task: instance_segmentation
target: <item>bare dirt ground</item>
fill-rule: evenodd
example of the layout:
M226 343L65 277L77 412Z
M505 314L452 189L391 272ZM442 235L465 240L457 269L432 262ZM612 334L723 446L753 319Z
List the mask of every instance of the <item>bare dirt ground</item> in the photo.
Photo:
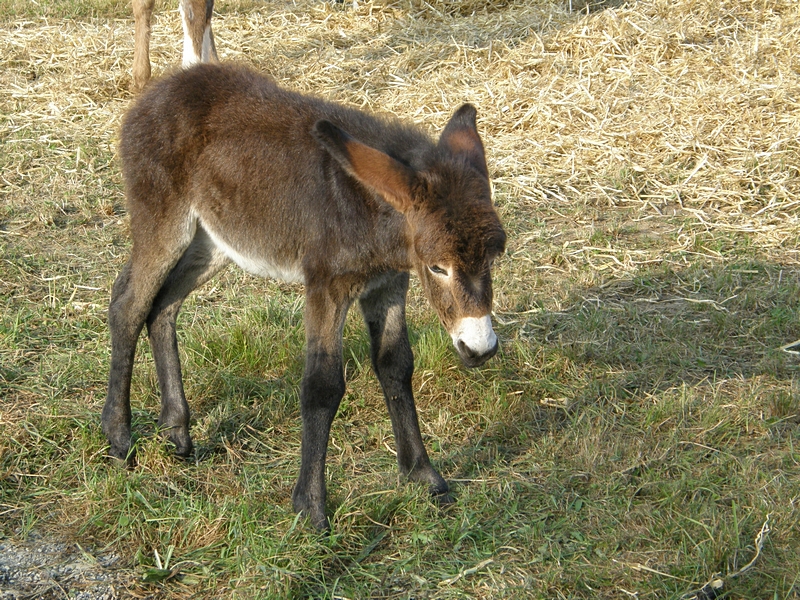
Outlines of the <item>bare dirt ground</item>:
M0 539L0 600L16 600L29 599L46 600L66 598L85 600L106 600L128 597L126 583L130 582L132 575L121 565L121 559L117 554L83 547L78 543L65 543L33 535L24 544Z

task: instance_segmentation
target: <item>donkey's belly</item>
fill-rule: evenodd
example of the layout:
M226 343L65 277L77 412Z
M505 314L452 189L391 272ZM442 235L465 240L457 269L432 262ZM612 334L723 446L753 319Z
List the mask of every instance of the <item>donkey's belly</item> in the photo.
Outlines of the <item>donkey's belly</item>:
M205 224L201 223L202 228L207 232L213 244L231 260L247 272L258 276L272 278L288 282L306 283L301 267L300 260L290 261L280 261L271 256L264 253L241 247L235 248Z

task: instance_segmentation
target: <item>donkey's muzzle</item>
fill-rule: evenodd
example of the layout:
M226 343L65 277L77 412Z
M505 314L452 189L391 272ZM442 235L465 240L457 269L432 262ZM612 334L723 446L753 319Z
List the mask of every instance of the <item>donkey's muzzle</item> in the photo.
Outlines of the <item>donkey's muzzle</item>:
M480 318L467 317L460 320L452 337L454 345L464 365L470 368L479 367L496 354L499 346L498 340L492 328L491 317L487 315Z

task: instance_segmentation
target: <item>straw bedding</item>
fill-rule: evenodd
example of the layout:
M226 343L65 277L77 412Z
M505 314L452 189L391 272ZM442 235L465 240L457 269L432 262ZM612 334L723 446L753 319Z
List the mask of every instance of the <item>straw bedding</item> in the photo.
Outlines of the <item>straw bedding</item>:
M797 264L800 124L800 4L792 0L647 0L621 5L584 3L580 13L562 3L509 0L483 1L417 0L357 2L357 7L301 0L260 4L216 17L215 24L221 58L249 63L293 88L394 114L439 128L453 109L467 100L478 106L499 204L512 231L511 252L536 256L529 230L530 219L577 232L603 213L631 209L641 226L670 227L670 218L688 219L702 230L747 234L768 260ZM7 142L1 194L15 202L23 185L42 183L52 195L98 196L119 203L119 188L108 190L107 179L72 176L57 157L68 157L80 167L82 140L91 139L102 148L113 148L120 117L128 104L133 36L131 19L9 21L0 37L0 134ZM163 10L155 18L152 56L156 75L168 70L180 61L180 24L175 10ZM642 248L612 254L604 268L629 271L658 258ZM116 166L107 162L88 166L116 179ZM695 237L686 235L681 250L691 249ZM48 141L49 151L43 154L37 142Z

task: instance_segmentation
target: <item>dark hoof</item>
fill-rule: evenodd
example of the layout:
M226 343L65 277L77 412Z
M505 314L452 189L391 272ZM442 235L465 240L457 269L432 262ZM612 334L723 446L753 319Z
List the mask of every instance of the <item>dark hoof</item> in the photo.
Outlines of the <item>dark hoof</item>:
M191 458L193 454L193 445L190 440L187 444L178 445L172 440L169 441L175 446L174 454L180 459L187 460Z
M123 449L112 445L109 449L108 455L113 461L117 465L124 468L132 468L136 466L136 453L133 447Z
M438 492L432 490L431 494L431 498L433 502L437 505L441 507L446 507L455 503L455 498L451 495L450 491Z
M294 504L294 509L302 516L307 518L311 523L315 529L321 532L330 532L331 528L329 521L323 510L310 508L299 508L296 502Z
M321 533L330 533L331 529L330 523L326 515L320 514L316 511L312 511L302 510L298 510L295 506L295 511L299 513L303 517L307 518L315 529Z
M186 428L177 426L173 427L167 427L159 424L159 430L162 437L170 444L174 447L174 454L181 459L186 459L192 456L193 452L193 444Z
M321 506L303 499L300 495L295 494L293 498L293 507L295 511L304 517L308 518L312 525L319 531L326 532L330 532L330 523L324 511L324 504Z
M331 533L331 526L327 516L323 515L320 517L309 517L312 524L316 530L322 533Z

